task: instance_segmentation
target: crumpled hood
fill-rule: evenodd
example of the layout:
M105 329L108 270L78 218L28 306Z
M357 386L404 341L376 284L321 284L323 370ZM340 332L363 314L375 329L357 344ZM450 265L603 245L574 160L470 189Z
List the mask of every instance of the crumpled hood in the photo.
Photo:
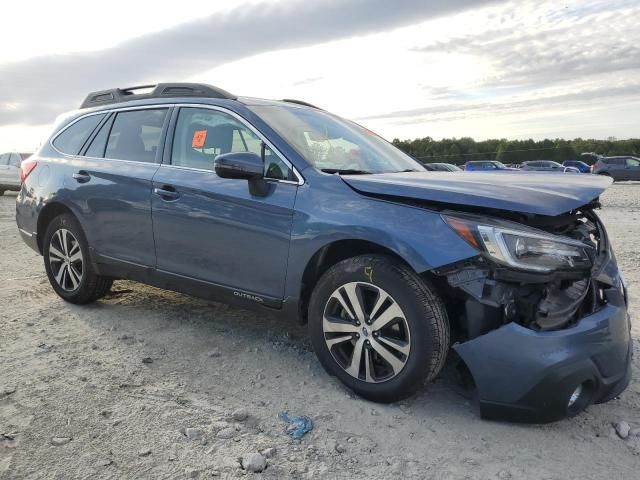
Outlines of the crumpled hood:
M552 216L559 215L578 208L597 198L612 182L611 178L599 175L560 173L546 173L514 171L495 173L473 172L415 172L360 175L342 175L342 179L355 190L366 194L370 194L421 200L440 203L497 209Z

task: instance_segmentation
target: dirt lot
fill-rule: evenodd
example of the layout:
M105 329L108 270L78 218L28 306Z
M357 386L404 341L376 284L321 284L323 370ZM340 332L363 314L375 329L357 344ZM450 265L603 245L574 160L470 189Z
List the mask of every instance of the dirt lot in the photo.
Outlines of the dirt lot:
M93 306L77 307L64 303L50 290L40 258L20 241L14 221L14 194L0 199L0 478L237 478L247 474L263 478L501 478L561 479L638 478L640 470L640 436L619 437L611 425L622 420L640 428L640 316L635 309L640 306L640 184L616 184L603 196L603 214L630 290L635 341L634 380L622 397L604 405L593 406L576 418L541 427L481 421L474 405L462 394L449 370L417 395L397 405L378 405L354 397L320 367L309 347L304 328L229 307L128 282L116 282L113 294ZM284 410L313 417L315 428L300 441L289 439L277 414ZM238 458L267 449L268 465L262 474L246 473Z

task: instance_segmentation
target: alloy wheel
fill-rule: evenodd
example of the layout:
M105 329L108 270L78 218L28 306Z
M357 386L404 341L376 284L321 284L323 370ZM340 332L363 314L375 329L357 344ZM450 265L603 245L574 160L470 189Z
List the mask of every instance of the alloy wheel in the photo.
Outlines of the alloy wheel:
M64 290L68 292L75 291L81 283L84 271L84 261L80 244L74 235L67 229L61 228L54 233L51 239L49 247L49 261L52 273L58 285Z
M392 296L382 289L372 284L363 282L350 282L336 289L329 298L325 306L323 318L323 330L325 342L335 361L350 375L368 383L378 383L392 379L400 373L406 364L410 353L410 332L408 323L401 308Z

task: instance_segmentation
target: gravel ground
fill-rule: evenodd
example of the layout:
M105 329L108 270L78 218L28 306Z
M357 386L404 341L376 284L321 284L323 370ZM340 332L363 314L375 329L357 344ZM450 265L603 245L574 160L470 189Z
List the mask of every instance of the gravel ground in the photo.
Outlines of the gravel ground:
M263 478L490 478L558 479L637 478L640 467L640 405L639 316L635 309L640 301L640 252L637 248L640 231L640 184L616 184L603 197L603 215L629 286L635 338L634 380L622 397L604 405L594 405L576 418L542 426L481 421L473 404L458 386L450 368L408 401L382 406L355 397L323 371L310 349L304 327L218 304L129 282L116 282L111 295L93 306L79 307L64 303L50 289L40 258L20 241L14 221L14 194L0 198L0 478L238 478L248 474ZM282 411L313 417L315 428L300 441L288 438L277 415ZM625 439L620 438L613 425L627 421L632 433Z

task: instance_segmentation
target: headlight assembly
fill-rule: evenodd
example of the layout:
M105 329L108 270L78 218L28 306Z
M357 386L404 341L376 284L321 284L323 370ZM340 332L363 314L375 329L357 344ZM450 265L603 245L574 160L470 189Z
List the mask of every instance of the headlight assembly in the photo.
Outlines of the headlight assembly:
M521 226L515 223L497 220L493 222L476 216L460 216L442 215L445 222L464 239L471 245L499 262L518 269L539 272L549 272L557 270L586 270L592 267L590 252L593 248L580 241L565 237L555 235Z

